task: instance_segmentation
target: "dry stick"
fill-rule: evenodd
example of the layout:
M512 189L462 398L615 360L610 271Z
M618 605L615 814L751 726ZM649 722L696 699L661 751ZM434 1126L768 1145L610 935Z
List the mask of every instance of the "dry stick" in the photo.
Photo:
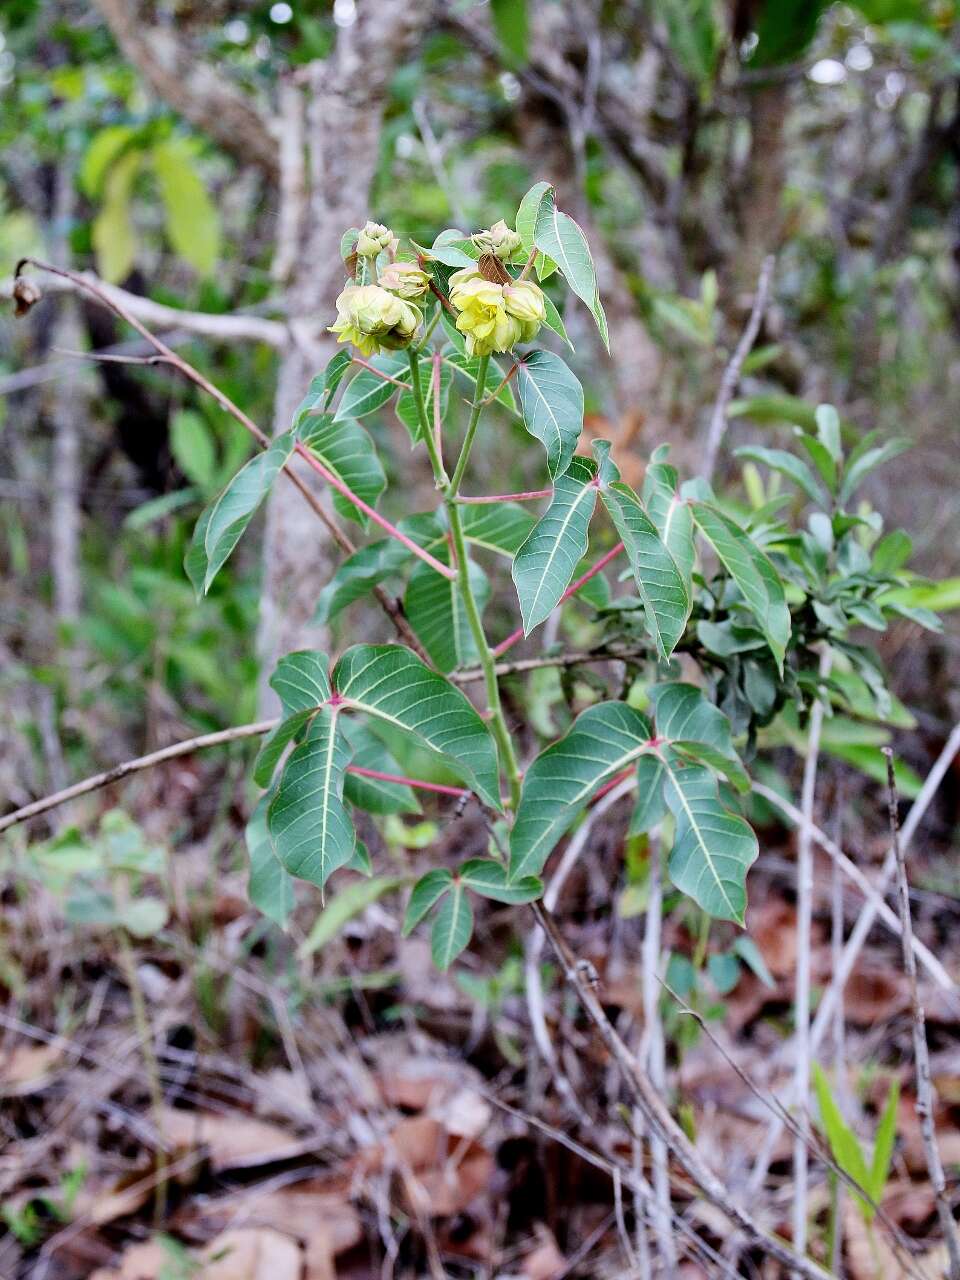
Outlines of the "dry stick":
M811 1260L801 1256L784 1241L764 1231L748 1212L736 1204L722 1182L709 1168L667 1108L660 1094L641 1065L609 1021L594 989L595 975L573 955L552 915L539 903L531 903L531 910L550 939L568 981L574 988L584 1009L619 1068L633 1100L642 1112L647 1123L661 1136L680 1165L708 1199L759 1248L807 1280L828 1280L828 1274Z
M811 1053L816 1054L830 1024L840 992L844 989L862 948L878 916L877 903L886 892L896 868L895 854L892 848L887 852L874 895L866 901L843 950L840 966L834 970L829 984L820 1000L811 1031ZM953 760L960 750L960 722L952 731L941 753L927 777L907 816L900 835L902 847L907 848ZM776 1144L783 1131L783 1122L776 1118L772 1122L750 1178L748 1192L755 1195L763 1185ZM790 1050L789 1042L784 1048L785 1052Z
M264 449L269 447L270 439L230 398L146 327L116 296L118 292L69 269L57 267L36 258L29 257L19 260L14 277L19 277L24 266L30 264L40 270L69 281L77 288L88 293L133 328L174 368L212 398L250 433ZM340 548L349 555L356 551L356 545L339 527L316 496L287 465L284 473L328 530ZM403 614L402 606L378 585L373 588L375 598L391 619L398 633L410 647L426 661L427 655Z
M740 380L743 365L752 348L760 329L768 301L775 263L774 255L769 255L763 262L758 280L750 316L740 340L722 375L720 386L712 411L706 440L703 465L701 474L707 481L711 481L727 426L727 414L730 402L735 394Z
M898 938L902 936L902 927L899 917L889 906L868 878L836 842L814 823L809 828L813 840L829 855L836 869L850 880L876 909L877 916ZM916 957L936 983L944 990L954 991L956 984L941 962L920 939L913 937L913 949ZM787 818L800 827L804 820L800 810L765 784L754 783L752 792L774 806ZM840 960L839 955L834 966L835 971Z
M811 955L812 904L814 891L812 829L824 704L817 698L811 712L801 797L802 818L797 851L797 954L794 1008L796 1051L794 1073L794 1095L798 1110L798 1132L794 1141L793 1164L794 1197L792 1218L794 1245L801 1254L806 1254L808 1206L808 1166L807 1151L810 1133L809 1115ZM830 650L823 650L819 665L821 680L828 676L831 663Z
M528 937L525 953L525 988L528 1013L535 1044L546 1066L550 1069L558 1091L573 1113L582 1118L583 1108L559 1062L547 1027L541 971L541 961L545 936L542 930L533 930ZM633 779L623 782L599 801L588 813L568 843L560 861L547 886L543 898L545 909L552 912L556 907L565 884L584 849L598 820L616 803L633 788Z
M916 1112L919 1119L926 1161L949 1258L949 1280L960 1280L960 1241L947 1192L944 1172L937 1142L934 1120L935 1095L931 1078L929 1053L925 1029L925 1012L919 997L916 961L910 942L912 935L912 923L905 855L900 840L897 792L892 748L883 747L887 766L888 810L891 840L896 866L899 908L902 927L902 944L904 967L908 978L913 1017L913 1039L916 1079Z
M639 1056L646 1066L655 1087L665 1093L666 1085L665 1042L661 1017L658 985L661 957L663 891L661 843L658 834L650 837L649 893L642 950L643 968L642 998L643 1002L644 1033ZM663 1139L655 1133L650 1133L650 1143L655 1197L654 1228L661 1262L667 1274L673 1274L678 1261L670 1232L671 1207L668 1151Z

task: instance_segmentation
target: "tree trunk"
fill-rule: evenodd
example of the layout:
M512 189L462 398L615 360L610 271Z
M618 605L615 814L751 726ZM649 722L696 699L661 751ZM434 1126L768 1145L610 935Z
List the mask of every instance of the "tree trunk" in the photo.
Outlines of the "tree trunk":
M336 348L327 327L335 318L335 300L346 280L339 244L344 230L368 220L371 185L378 161L383 109L390 79L421 30L426 14L423 7L400 0L366 0L353 26L341 31L331 59L310 69L305 120L298 90L288 83L283 92L282 130L304 135L305 147L282 147L280 226L283 238L277 246L275 274L288 278L287 305L293 342L280 360L274 418L275 431L286 430L312 376L321 370ZM340 554L304 501L292 500L285 486L276 486L268 502L258 652L261 664L261 713L271 713L275 704L267 680L280 655L293 649L326 645L325 629L310 625L320 588L329 580Z

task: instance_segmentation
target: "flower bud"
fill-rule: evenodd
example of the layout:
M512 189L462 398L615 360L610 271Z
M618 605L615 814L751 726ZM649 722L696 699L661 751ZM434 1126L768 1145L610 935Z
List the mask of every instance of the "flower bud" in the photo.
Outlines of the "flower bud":
M414 262L395 262L387 265L380 274L378 283L383 288L408 301L421 301L425 296L429 287L429 276Z
M519 234L507 227L505 221L501 219L490 228L472 236L472 240L477 249L482 253L490 253L504 261L508 261L520 247L522 242Z
M32 281L22 276L17 276L13 282L12 291L12 297L14 301L14 315L19 318L25 316L42 297L41 289Z
M383 348L398 349L408 346L422 321L421 313L417 307L377 285L349 285L339 296L336 303L338 315L337 323L329 328L338 335L338 342L351 342L367 357Z
M504 285L487 280L474 268L465 268L450 276L450 301L458 312L457 329L464 335L469 356L480 356L508 350L520 341L530 341L536 335L545 316L543 296L539 288L530 282L520 282Z
M356 246L356 253L362 257L375 257L384 250L395 251L399 242L391 230L383 225L368 221L360 232Z

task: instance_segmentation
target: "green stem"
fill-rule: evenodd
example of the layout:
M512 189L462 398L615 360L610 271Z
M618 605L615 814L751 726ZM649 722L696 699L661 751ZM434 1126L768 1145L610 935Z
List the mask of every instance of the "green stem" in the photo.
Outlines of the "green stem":
M419 356L411 347L407 350L413 394L421 427L421 432L429 455L435 478L437 489L446 489L450 482L443 461L433 434L433 429L427 414L420 377Z
M428 344L429 340L441 317L442 311L442 306L438 306L432 318L426 327L422 338L415 348L416 353L419 354L423 352Z
M476 395L460 455L446 494L448 501L456 499L470 454L478 426L483 404L489 356L483 356L478 360L476 383Z
M469 561L457 498L459 489L470 455L481 415L489 357L481 357L478 364L476 393L461 451L452 479L447 479L442 461L433 445L433 430L427 415L421 389L417 357L409 352L412 383L423 437L427 444L438 487L442 487L456 562L458 586L484 678L491 726L498 748L501 764L508 777L511 807L516 808L520 795L520 770L502 707L496 670L496 661L485 633L479 607L473 592L469 574Z
M463 599L468 622L475 643L484 677L491 725L500 753L501 761L509 780L511 807L516 808L520 798L520 770L502 707L494 657L487 639L470 580L466 544L462 529L461 514L454 495L448 494L446 500L449 521L458 568L458 585Z

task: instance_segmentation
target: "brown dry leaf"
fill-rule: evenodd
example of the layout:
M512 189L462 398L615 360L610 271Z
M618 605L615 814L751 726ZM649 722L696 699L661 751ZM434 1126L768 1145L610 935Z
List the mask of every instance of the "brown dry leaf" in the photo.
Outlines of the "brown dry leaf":
M896 1253L890 1245L888 1236L881 1224L875 1224L874 1231L875 1252L872 1246L863 1218L853 1202L848 1200L844 1202L843 1227L849 1280L891 1280L904 1274L904 1270ZM947 1273L948 1263L945 1246L939 1245L925 1253L910 1258L916 1274L928 1280L942 1280Z
M566 1272L567 1262L560 1251L552 1234L546 1228L541 1226L536 1230L540 1243L524 1260L520 1274L528 1280L555 1280Z
M378 1072L377 1083L384 1100L388 1105L408 1110L423 1111L443 1125L447 1132L459 1136L478 1138L488 1129L493 1109L465 1080L464 1064L454 1064L437 1058L410 1056L400 1058L396 1056Z
M208 1244L203 1251L202 1280L303 1280L303 1259L297 1243L281 1233L268 1228L243 1228L229 1231L219 1236Z
M43 1088L49 1080L53 1066L62 1056L64 1050L58 1045L26 1043L15 1046L9 1053L0 1053L0 1092L7 1095L23 1095Z
M118 1268L101 1268L92 1273L88 1280L155 1280L164 1265L170 1262L170 1254L155 1240L128 1246L124 1252Z
M76 1216L81 1216L94 1225L102 1226L115 1220L135 1213L145 1205L155 1194L154 1165L145 1163L105 1182L87 1181L79 1191L74 1206Z
M449 1133L439 1121L427 1116L418 1116L401 1120L384 1141L361 1153L355 1165L361 1172L372 1173L395 1169L402 1175L406 1174L405 1183L409 1196L416 1199L415 1209L435 1217L451 1216L464 1210L487 1186L494 1171L493 1156L476 1141Z
M749 934L756 944L770 973L775 977L787 977L795 970L797 946L796 937L796 910L782 899L770 898L755 907L751 907L748 914Z
M916 1095L912 1092L903 1092L900 1097L897 1129L903 1143L903 1153L906 1164L912 1172L927 1176L927 1166L920 1124L916 1109ZM946 1168L960 1163L960 1132L948 1109L937 1104L934 1117L938 1146L942 1162Z
M909 1007L909 999L904 976L893 967L867 963L858 966L848 979L843 996L845 1018L857 1026L872 1026L879 1022L888 1020Z
M167 1143L176 1148L189 1148L203 1146L209 1149L212 1167L216 1171L254 1167L293 1157L312 1150L315 1144L312 1140L298 1140L284 1129L239 1113L227 1115L208 1112L180 1110L165 1106L162 1120L163 1136Z

